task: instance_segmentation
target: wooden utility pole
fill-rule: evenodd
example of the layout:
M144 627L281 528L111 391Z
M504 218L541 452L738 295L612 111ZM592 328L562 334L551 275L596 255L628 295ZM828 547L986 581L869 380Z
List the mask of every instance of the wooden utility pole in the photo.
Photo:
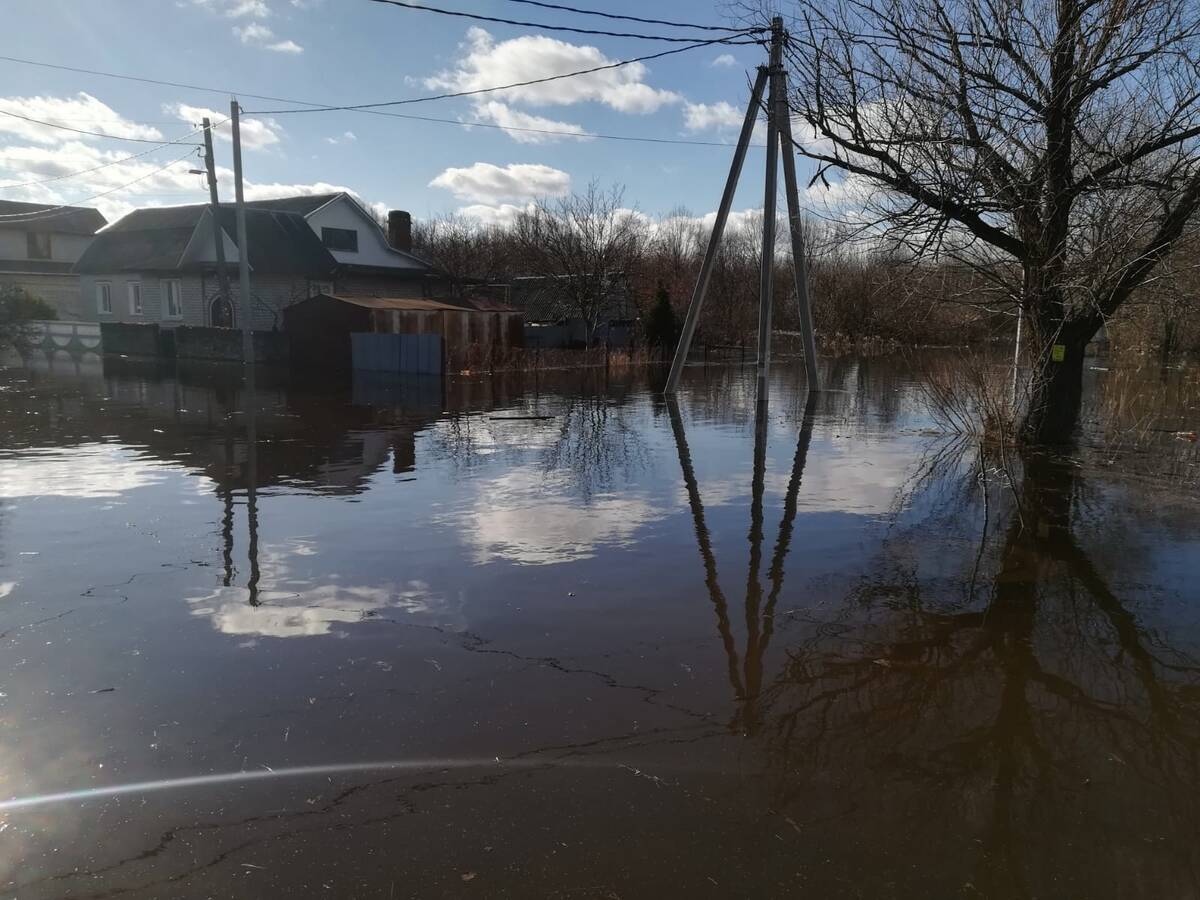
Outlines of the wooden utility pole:
M220 209L210 119L206 116L203 121L205 148L205 163L209 188L217 273L220 296L224 298L231 312L233 308L223 243L223 232L220 222Z
M691 346L719 244L722 236L764 90L769 80L767 152L765 178L763 244L760 275L757 371L760 379L766 376L769 368L771 328L773 309L772 287L775 239L776 190L778 153L782 151L800 321L804 344L809 390L819 390L815 342L807 275L787 94L787 81L783 63L783 45L786 37L781 16L772 19L769 67L760 67L701 269L687 313L665 388L667 394L675 393Z
M232 99L231 104L232 134L235 182L236 219L239 266L239 284L241 328L243 340L243 364L254 365L254 355L247 232L243 185L243 176L240 131L240 109L237 99Z

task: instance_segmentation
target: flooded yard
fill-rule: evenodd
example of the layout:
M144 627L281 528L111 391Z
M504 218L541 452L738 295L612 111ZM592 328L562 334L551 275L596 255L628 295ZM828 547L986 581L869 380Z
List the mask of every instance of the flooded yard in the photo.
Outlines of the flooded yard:
M1131 462L1101 436L1073 456L994 459L936 428L923 403L921 359L823 360L824 391L810 397L794 364L775 367L767 413L757 424L753 369L689 368L676 405L660 394L663 373L594 371L473 379L304 385L261 372L249 389L238 370L157 371L95 359L0 371L0 884L6 897L144 897L1200 897L1200 608L1196 586L1200 539L1194 444L1169 430ZM1154 394L1176 397L1176 372Z

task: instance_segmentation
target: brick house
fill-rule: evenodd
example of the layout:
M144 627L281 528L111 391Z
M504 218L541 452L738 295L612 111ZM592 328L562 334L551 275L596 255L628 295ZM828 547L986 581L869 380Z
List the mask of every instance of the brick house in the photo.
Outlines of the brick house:
M152 322L168 327L181 324L234 327L241 313L237 272L239 256L234 205L223 203L218 216L233 301L232 308L220 297L211 206L203 205L137 209L104 230L76 263L86 319L103 322ZM411 253L394 248L375 219L346 193L247 203L246 208L248 258L251 274L253 328L261 331L283 328L283 311L293 303L321 293L370 296L422 294L432 267ZM401 241L400 218L407 222L407 213L392 213Z

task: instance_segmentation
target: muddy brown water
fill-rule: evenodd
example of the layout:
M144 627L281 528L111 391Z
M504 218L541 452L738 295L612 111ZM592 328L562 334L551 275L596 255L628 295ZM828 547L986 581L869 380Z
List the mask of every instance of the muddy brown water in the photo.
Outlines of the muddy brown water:
M488 379L305 385L260 372L252 391L228 369L158 370L113 361L56 359L0 371L0 893L16 897L1200 897L1200 535L1200 502L1186 478L1129 473L1102 450L1010 460L1008 471L931 427L914 359L824 361L827 390L809 398L795 365L776 366L767 414L756 428L753 372L731 368L690 369L676 407L655 392L662 373L575 373Z

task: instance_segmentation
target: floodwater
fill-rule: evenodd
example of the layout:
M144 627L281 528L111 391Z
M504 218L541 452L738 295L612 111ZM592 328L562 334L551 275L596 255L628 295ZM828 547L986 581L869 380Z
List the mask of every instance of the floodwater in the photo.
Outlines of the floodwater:
M1157 475L1126 469L1103 439L1070 456L995 460L933 428L915 360L823 361L827 390L807 397L795 365L777 365L759 428L752 370L689 369L676 407L655 391L662 373L610 372L314 387L211 369L162 372L88 358L0 371L0 894L17 897L870 897L1200 897L1200 555L1194 445L1164 430L1161 453L1183 452Z

